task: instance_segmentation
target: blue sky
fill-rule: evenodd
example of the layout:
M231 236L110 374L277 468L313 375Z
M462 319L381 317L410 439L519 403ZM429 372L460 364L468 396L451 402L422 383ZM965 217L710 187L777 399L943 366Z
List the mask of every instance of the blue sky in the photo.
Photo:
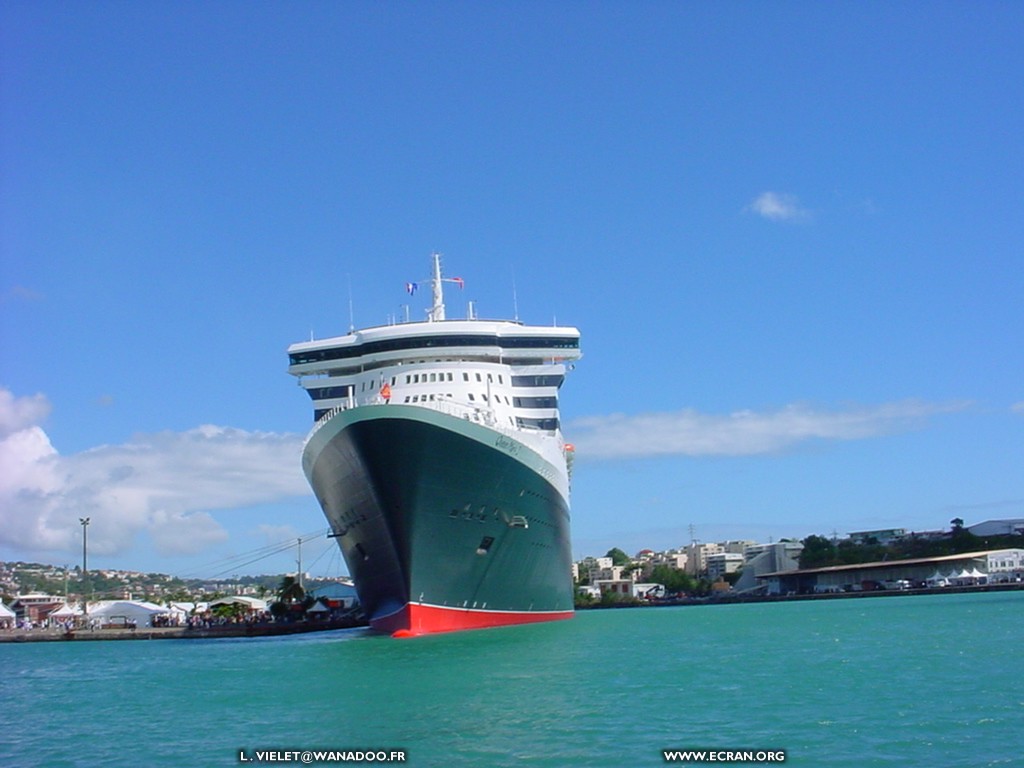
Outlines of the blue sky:
M272 572L293 567L293 551L250 562L276 545L327 528L299 468L299 450L311 417L308 399L285 372L288 343L345 332L351 308L357 325L376 325L402 313L404 282L426 277L433 249L467 285L447 298L453 317L473 298L482 317L512 317L514 291L521 320L579 326L585 355L561 392L564 432L578 447L573 504L574 554L671 547L699 540L782 538L887 527L921 530L1024 514L1024 21L1020 3L667 3L5 3L0 20L0 558L80 563L80 516L90 516L90 565L196 575ZM302 553L314 574L340 572L332 542L313 537Z

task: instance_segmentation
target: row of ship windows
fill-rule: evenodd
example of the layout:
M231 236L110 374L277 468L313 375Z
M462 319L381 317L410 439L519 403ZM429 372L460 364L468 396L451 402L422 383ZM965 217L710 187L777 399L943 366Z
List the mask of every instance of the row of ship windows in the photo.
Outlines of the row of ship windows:
M535 375L533 376L511 376L511 382L513 387L544 387L551 386L560 387L564 377L560 375ZM436 383L453 382L453 372L441 372L405 374L405 384ZM308 390L312 400L333 399L347 397L353 392L352 385L314 388ZM376 383L363 381L361 385L361 391L366 392L368 386L372 392ZM475 382L484 383L483 374L475 372ZM471 382L469 372L462 372L463 382ZM497 384L504 384L503 374L497 374ZM487 381L493 383L495 380L492 373L486 373ZM392 376L390 382L392 386L397 385L398 376ZM548 407L546 406L522 406L526 407Z
M501 337L483 334L465 334L391 339L367 342L354 347L345 347L303 351L289 354L290 365L296 365L359 357L375 353L428 348L487 346L508 349L579 349L579 337Z
M557 399L552 397L548 398L521 398L515 397L511 399L507 396L491 394L490 399L487 394L480 394L480 400L485 403L493 402L500 404L504 401L505 404L520 408L540 409L545 408L557 408ZM413 403L428 402L446 399L455 399L451 393L432 394L420 394L408 395L404 397L403 403ZM468 400L474 403L478 401L473 393L467 393Z
M510 399L507 395L491 394L492 399L498 403L503 403L519 408L537 409L558 408L557 397L514 397ZM345 398L349 396L348 388L342 387L309 390L313 400ZM433 401L444 398L455 399L451 393L431 394L422 394L406 395L403 400L404 403L415 403ZM468 401L477 402L475 393L467 393ZM480 399L486 403L491 402L486 394L479 394Z
M538 418L514 417L509 416L509 423L520 428L554 431L559 429L560 422L558 418ZM330 413L332 409L316 409L314 412L314 422L318 421ZM424 395L422 402L426 399ZM467 414L466 418L470 418Z
M531 375L527 376L510 376L512 387L536 387L551 386L560 387L564 379L563 375ZM449 371L438 372L405 374L405 384L444 382L453 382L453 373ZM476 382L482 383L484 374L476 371L473 375ZM472 380L469 372L462 372L462 382L468 382ZM495 376L491 373L486 373L486 381L491 383L495 382ZM496 380L498 384L504 384L503 374L497 374ZM391 378L391 386L396 385L399 377L395 376Z

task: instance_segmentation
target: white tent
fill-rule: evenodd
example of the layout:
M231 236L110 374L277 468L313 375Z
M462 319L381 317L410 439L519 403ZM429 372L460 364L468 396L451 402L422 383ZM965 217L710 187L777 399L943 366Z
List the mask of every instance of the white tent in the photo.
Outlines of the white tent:
M97 619L106 624L146 627L152 626L152 620L154 616L172 614L171 609L143 601L123 601L110 601L98 604L94 607L90 606L88 614L90 619Z
M48 615L50 619L63 620L83 615L81 605L76 604L72 606L66 603Z
M936 572L930 577L927 579L927 583L938 586L943 586L948 585L948 581L947 577L942 575L937 569Z
M168 602L169 608L179 613L180 615L185 616L197 613L201 613L208 609L208 605L206 602Z
M315 604L305 611L308 613L322 614L320 613L329 613L330 609L321 601L317 600Z
M239 604L244 606L250 611L258 612L267 610L267 601L256 598L241 596L228 596L210 602L208 607L212 610L214 608L221 605L226 605Z
M3 603L0 601L0 626L13 626L16 619L16 613Z

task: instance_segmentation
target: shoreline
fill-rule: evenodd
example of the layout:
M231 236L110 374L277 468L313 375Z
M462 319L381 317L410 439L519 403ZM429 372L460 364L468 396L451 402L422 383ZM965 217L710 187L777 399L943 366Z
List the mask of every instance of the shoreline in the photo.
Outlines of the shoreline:
M0 643L142 640L154 640L158 639L181 640L264 637L280 636L366 627L368 623L364 620L339 619L320 622L303 622L272 624L228 624L202 628L174 627L149 627L133 629L75 629L68 631L61 628L26 630L22 629L0 630Z
M227 624L204 628L166 627L131 629L76 629L69 631L59 628L26 630L22 629L0 630L0 644L8 643L152 640L195 640L270 637L368 627L367 620L338 619L333 621L269 624ZM884 590L796 595L718 595L699 598L684 598L651 602L631 602L575 606L576 611L723 605L895 597L902 596L960 594L1023 591L1024 583L1001 584L896 590Z
M781 595L714 595L699 598L693 597L645 602L643 601L606 604L576 605L576 611L634 608L652 608L681 606L726 605L757 603L877 598L905 596L955 594L1017 591L1024 590L1024 583L1009 583L984 585L939 587L896 590L895 589L831 593Z

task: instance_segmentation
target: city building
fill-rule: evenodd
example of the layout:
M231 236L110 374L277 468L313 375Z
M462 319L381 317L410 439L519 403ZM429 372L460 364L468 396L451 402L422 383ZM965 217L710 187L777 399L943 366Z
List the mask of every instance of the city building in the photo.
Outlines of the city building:
M698 576L707 572L708 565L707 560L709 555L725 552L724 546L716 543L694 543L686 547L687 560L686 563L686 571L692 575Z
M726 575L734 573L743 567L745 559L743 554L727 551L712 554L707 557L707 575L710 580L717 581L725 577Z
M803 550L803 544L795 541L781 541L776 543L748 547L747 551L748 555L741 574L734 587L737 592L748 592L763 591L767 585L761 578L766 574L799 569L799 557Z
M868 591L883 589L902 589L941 586L965 586L1002 581L1021 581L1024 577L1024 548L972 552L943 556L771 572L762 574L757 577L765 586L768 594L810 594L826 592Z
M873 544L887 545L904 537L908 534L904 528L894 528L868 531L852 532L848 534L849 540L856 545Z
M1014 518L1016 519L993 520L986 521L966 527L971 534L980 537L985 537L1003 535L1024 535L1024 518Z

